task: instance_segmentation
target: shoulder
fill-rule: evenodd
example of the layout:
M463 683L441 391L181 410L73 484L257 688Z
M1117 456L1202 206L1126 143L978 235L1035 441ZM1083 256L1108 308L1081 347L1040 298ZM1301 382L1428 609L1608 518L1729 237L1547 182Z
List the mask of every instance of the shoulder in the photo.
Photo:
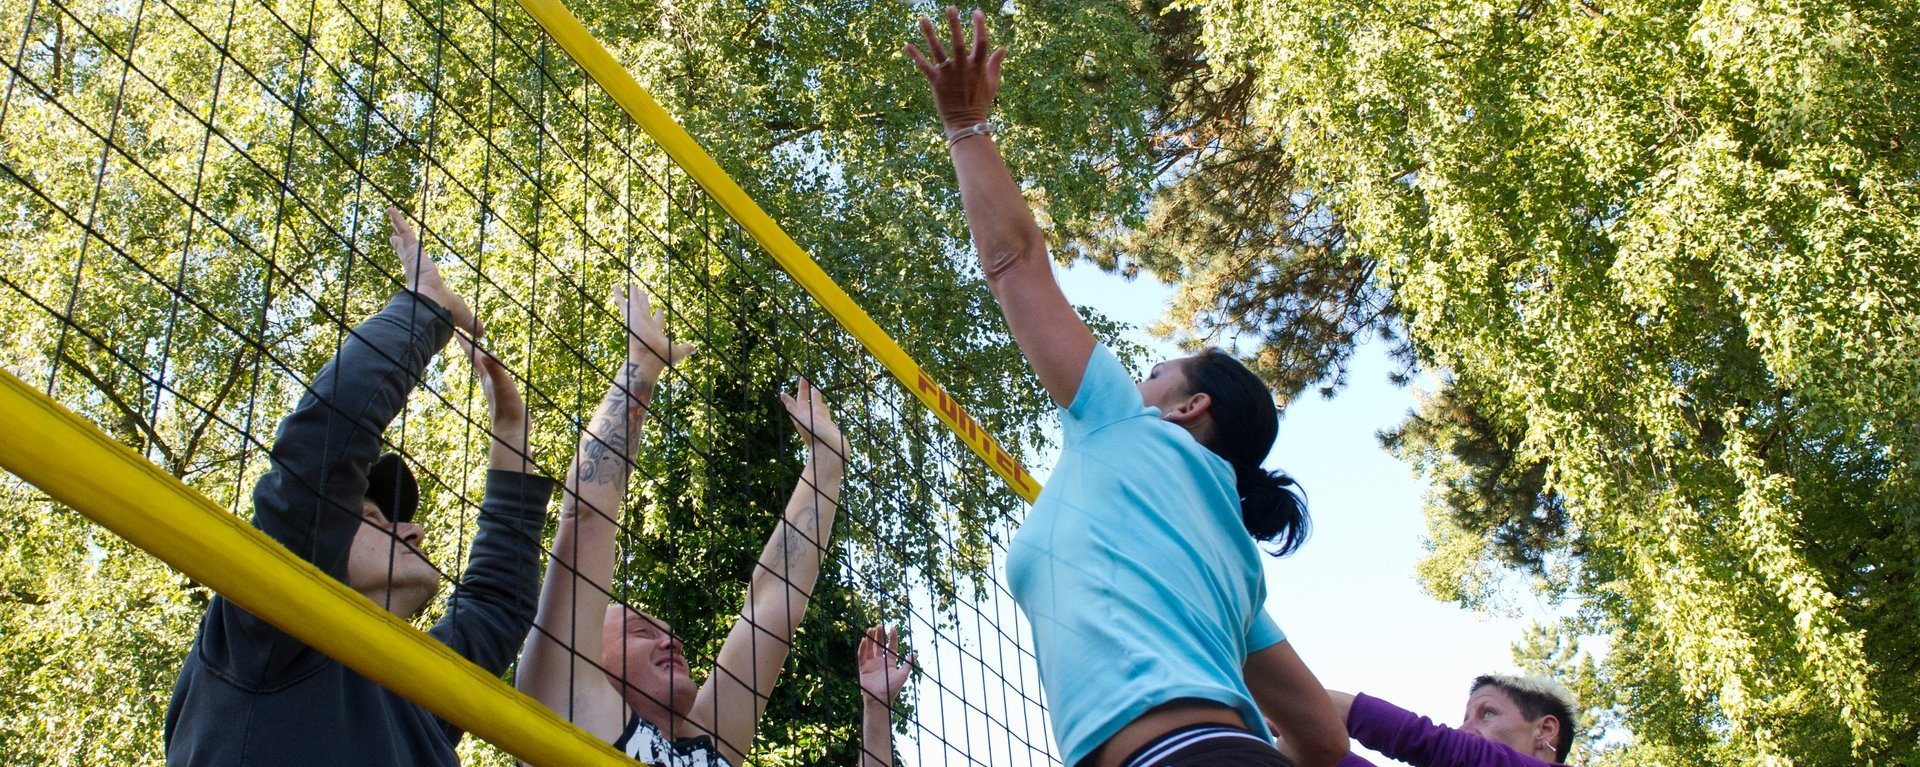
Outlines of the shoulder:
M1072 400L1062 412L1063 423L1071 440L1075 432L1091 431L1117 420L1146 412L1134 380L1121 363L1103 343L1095 346L1087 363L1085 371Z

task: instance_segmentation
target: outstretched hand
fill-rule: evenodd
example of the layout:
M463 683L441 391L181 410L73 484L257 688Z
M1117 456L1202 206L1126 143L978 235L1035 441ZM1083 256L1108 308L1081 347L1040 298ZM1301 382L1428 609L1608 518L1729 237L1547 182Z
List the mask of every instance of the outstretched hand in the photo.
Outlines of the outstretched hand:
M861 689L870 700L890 707L912 671L918 653L901 654L897 628L886 626L876 626L869 629L860 641L858 652L858 664Z
M497 358L463 334L456 332L455 337L472 364L491 413L491 431L496 445L524 458L527 447L527 407L512 376Z
M390 238L390 242L403 267L403 287L423 295L448 311L455 327L477 338L482 335L483 329L464 299L446 285L436 262L426 255L414 229L403 213L396 207L388 207L386 211L395 232Z
M796 394L781 393L780 398L789 415L808 440L808 448L815 460L832 462L836 465L843 465L848 452L848 445L832 417L832 413L823 396L805 377L799 379Z
M676 344L667 341L667 313L653 311L653 304L638 284L630 282L613 290L613 303L620 308L620 316L626 321L627 337L627 364L638 366L640 374L650 380L658 380L661 372L693 354L695 350L693 344Z
M972 42L968 44L963 33L958 9L948 7L945 14L951 50L942 45L932 19L921 18L919 27L927 45L925 52L910 42L903 50L930 83L944 128L950 132L987 121L1001 80L1001 69L1005 49L990 49L984 12L977 9L971 12Z

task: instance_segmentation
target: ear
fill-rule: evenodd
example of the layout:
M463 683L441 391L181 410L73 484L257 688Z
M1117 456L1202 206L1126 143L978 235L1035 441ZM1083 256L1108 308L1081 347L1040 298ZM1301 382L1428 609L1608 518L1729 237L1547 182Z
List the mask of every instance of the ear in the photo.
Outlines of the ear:
M1535 724L1535 734L1536 750L1545 754L1542 758L1551 761L1557 761L1557 747L1562 724L1556 715L1545 715Z
M1163 419L1190 429L1197 425L1210 414L1211 402L1210 394L1202 393L1194 393L1162 412Z

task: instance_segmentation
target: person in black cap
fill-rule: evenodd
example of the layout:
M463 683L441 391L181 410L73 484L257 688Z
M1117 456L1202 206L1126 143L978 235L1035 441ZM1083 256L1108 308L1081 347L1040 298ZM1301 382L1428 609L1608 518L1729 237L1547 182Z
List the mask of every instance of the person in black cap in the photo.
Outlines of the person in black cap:
M406 286L382 311L352 330L335 356L313 380L295 409L281 422L270 452L271 467L255 486L253 523L287 548L388 611L410 619L422 611L439 588L441 575L419 548L422 532L412 521L420 500L417 482L398 454L380 455L380 434L398 414L434 356L458 330L477 339L482 329L463 299L449 289L400 211L389 209ZM211 602L179 675L164 723L168 765L455 765L459 730L217 595ZM554 482L529 472L526 409L514 383L499 362L465 340L491 410L490 470L465 571L430 633L470 661L498 675L513 661L532 623L539 586L540 537Z

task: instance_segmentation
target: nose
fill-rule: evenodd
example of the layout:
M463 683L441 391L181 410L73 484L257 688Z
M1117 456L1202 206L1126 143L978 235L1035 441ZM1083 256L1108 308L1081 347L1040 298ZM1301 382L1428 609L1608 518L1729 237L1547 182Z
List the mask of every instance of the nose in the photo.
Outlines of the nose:
M395 525L395 535L405 544L417 548L424 537L424 530L419 526L410 522L403 522Z

